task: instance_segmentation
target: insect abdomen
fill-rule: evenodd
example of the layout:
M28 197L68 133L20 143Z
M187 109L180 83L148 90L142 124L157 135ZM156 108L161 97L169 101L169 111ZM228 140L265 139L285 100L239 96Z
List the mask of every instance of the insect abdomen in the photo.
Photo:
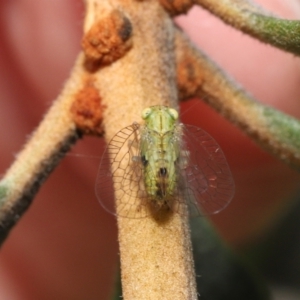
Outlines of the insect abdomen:
M169 134L165 134L156 140L157 144L152 146L155 146L150 148L149 147L147 164L145 167L145 186L147 193L153 200L162 201L166 201L172 196L176 181L175 164L176 158L173 152L173 147L170 147L170 139Z

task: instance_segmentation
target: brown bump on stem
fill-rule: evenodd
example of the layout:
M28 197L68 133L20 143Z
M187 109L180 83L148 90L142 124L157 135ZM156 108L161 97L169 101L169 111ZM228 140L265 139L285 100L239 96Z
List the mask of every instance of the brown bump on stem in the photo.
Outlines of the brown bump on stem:
M204 76L200 69L195 67L194 58L188 53L183 53L177 62L177 84L179 96L180 100L185 100L195 96L200 88L203 82Z
M163 7L168 11L171 16L173 16L186 13L190 8L194 5L193 0L159 0Z
M89 81L84 88L80 91L78 93L75 97L75 101L71 107L71 112L74 121L78 129L85 134L94 135L102 135L103 131L102 124L102 118L103 106L101 106L101 99L99 95L99 91L94 87L93 83Z
M131 37L132 33L132 26L130 21L121 11L114 9L107 17L103 18L94 24L91 28L85 35L82 41L82 45L86 58L86 67L99 67L104 65L108 65L120 58L132 47L132 41Z

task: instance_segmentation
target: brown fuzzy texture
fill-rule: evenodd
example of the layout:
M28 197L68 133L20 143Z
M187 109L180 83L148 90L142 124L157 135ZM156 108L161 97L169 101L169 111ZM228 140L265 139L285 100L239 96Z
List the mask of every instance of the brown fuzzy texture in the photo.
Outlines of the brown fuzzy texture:
M139 1L121 0L111 0L109 4L125 11L132 23L133 29L133 47L126 55L98 72L94 73L95 87L101 91L102 104L106 106L103 115L103 123L105 127L106 140L109 141L118 131L134 122L142 123L141 113L144 108L154 105L166 105L178 108L176 79L174 33L174 26L169 16L156 0ZM150 216L139 219L132 219L118 216L119 238L123 295L124 299L162 299L166 300L185 299L197 299L193 262L189 232L188 221L183 215L173 213L167 222L159 222ZM101 4L104 0L89 0L89 8ZM86 23L94 18L95 11L91 9ZM127 147L123 147L121 151L126 151Z
M132 33L132 26L130 21L123 13L116 9L113 9L109 15L104 17L94 24L92 26L84 36L82 42L82 47L88 61L91 61L99 66L108 65L120 58L132 47L132 41L131 37Z
M0 241L4 239L10 229L29 206L40 186L60 160L64 154L78 138L78 133L72 116L70 110L74 97L83 86L84 80L87 75L84 69L82 68L84 56L80 54L76 62L71 77L66 83L64 88L57 100L54 103L39 126L34 132L12 165L7 171L1 181L1 186L7 190L6 197L1 199L0 216Z
M204 81L204 73L201 69L195 66L195 58L192 52L185 48L181 44L177 44L176 50L177 56L177 84L179 96L181 100L189 99L195 96L200 89Z
M194 1L192 0L159 0L161 4L171 16L187 13L188 10L194 5Z
M190 40L179 30L176 31L176 54L178 70L177 76L178 85L181 92L181 99L185 99L192 96L201 98L224 116L247 132L253 134L254 127L261 126L261 122L257 119L257 108L253 105L256 103L254 99L242 89L238 86L212 61L192 44ZM197 74L197 76L192 76L189 74ZM181 73L185 76L180 76ZM191 83L189 78L192 78ZM260 122L256 124L257 120Z
M269 107L258 102L250 95L232 80L212 61L204 54L194 47L187 37L177 29L176 38L177 79L181 100L194 96L202 99L231 122L233 123L262 147L293 168L300 169L300 156L298 144L295 140L299 125L298 121L279 112ZM282 127L275 125L280 121ZM268 115L272 114L269 118L265 115L266 110ZM286 120L287 125L286 126L284 120ZM289 131L291 135L289 138Z
M75 96L74 102L71 107L71 112L73 116L73 119L78 129L84 134L93 135L97 135L99 136L103 134L102 122L102 118L103 108L101 105L101 99L99 95L99 91L95 88L92 82L88 80L84 88L78 92Z

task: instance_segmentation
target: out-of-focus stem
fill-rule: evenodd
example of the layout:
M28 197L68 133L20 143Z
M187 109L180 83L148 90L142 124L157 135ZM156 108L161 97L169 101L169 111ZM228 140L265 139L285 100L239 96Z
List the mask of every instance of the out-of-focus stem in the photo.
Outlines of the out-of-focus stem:
M225 22L230 25L252 36L261 41L272 45L283 50L299 55L300 53L300 37L299 39L300 23L298 20L288 20L277 18L269 12L256 5L252 1L242 0L193 0L193 2L198 4L220 18Z
M3 177L0 183L0 240L2 243L9 231L15 224L28 207L43 182L58 163L64 154L79 137L79 133L76 128L70 109L74 101L76 94L84 87L86 74L82 67L83 63L83 55L79 55L71 76L57 100L46 115L23 149L17 156L16 160Z
M204 54L193 46L184 34L178 30L176 36L177 70L177 77L180 96L183 99L196 96L202 99L219 112L226 118L235 124L255 141L278 158L288 164L293 168L300 169L300 123L299 121L257 101L244 90Z

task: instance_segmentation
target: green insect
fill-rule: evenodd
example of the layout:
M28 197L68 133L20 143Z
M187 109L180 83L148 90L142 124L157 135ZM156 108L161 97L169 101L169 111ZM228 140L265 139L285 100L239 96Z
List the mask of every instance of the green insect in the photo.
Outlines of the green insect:
M103 155L98 174L96 186L96 193L100 202L105 209L115 214L126 217L139 218L148 215L150 211L170 210L179 213L188 211L193 215L198 214L203 215L217 213L226 207L232 199L234 192L234 184L230 170L225 157L220 147L212 137L200 128L190 125L184 125L178 122L178 112L174 109L164 106L153 106L143 110L142 114L145 124L141 125L135 123L120 130L109 143ZM118 209L115 208L114 196Z

